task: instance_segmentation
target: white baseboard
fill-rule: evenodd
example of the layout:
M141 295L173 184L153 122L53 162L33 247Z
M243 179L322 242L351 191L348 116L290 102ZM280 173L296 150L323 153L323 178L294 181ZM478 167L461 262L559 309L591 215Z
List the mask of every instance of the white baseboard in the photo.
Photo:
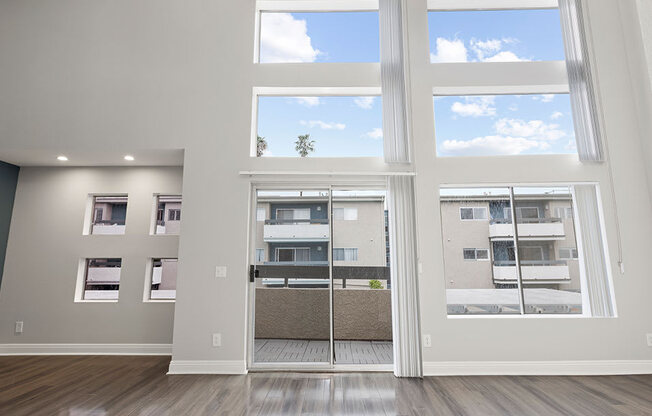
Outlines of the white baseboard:
M172 344L0 344L0 355L172 355Z
M579 361L479 361L457 362L424 362L424 376L430 376L505 375L618 375L641 374L652 374L652 360L581 360Z
M246 362L237 360L172 360L169 367L168 375L191 374L224 374L228 375L239 374L247 374Z

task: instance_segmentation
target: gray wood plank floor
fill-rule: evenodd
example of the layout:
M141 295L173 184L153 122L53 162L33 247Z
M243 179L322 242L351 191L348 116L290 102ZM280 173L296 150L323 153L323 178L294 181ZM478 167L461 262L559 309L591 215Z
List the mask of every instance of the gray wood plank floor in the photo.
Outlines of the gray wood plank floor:
M113 415L136 416L192 416L215 415L225 416L264 415L349 415L528 416L635 416L652 415L652 375L571 377L428 377L424 379L397 379L390 373L350 373L330 374L308 373L254 373L236 376L198 375L166 376L170 357L86 356L12 356L0 358L0 416L106 416Z
M260 363L284 363L329 362L329 341L267 339L256 339L254 345L254 361ZM393 364L392 342L374 341L335 341L335 358L337 364Z

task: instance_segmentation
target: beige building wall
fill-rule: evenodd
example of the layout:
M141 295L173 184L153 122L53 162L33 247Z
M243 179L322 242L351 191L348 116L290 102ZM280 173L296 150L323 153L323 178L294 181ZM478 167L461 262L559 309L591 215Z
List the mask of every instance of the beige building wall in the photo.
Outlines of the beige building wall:
M357 220L333 220L333 248L358 248L358 261L335 261L333 265L348 266L386 266L385 254L384 213L384 204L382 200L362 201L343 201L333 200L333 208L357 208Z

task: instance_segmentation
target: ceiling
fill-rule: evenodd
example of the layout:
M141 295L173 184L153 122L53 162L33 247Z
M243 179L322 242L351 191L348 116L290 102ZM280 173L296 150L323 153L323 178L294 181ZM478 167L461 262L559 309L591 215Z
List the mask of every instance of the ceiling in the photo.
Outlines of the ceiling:
M50 149L36 148L8 149L0 148L0 160L9 163L20 166L183 166L184 151L180 149L104 149L100 150L94 149ZM56 159L61 155L67 156L68 161L63 162ZM123 158L126 154L134 157L134 161L128 161Z

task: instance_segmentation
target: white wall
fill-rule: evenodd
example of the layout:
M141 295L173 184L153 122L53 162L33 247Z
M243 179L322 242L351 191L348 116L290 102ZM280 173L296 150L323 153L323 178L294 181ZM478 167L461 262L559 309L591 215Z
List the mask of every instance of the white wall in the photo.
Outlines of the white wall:
M0 2L0 91L0 128L3 147L84 146L100 150L109 142L113 148L153 147L185 149L183 231L180 239L178 297L175 311L174 360L207 360L241 369L245 359L247 283L247 239L250 177L238 174L243 170L278 171L301 170L361 172L396 169L377 159L319 160L249 159L253 86L380 86L379 64L253 65L254 0L220 1L123 0L101 1L63 0L56 2ZM503 169L502 161L510 158L439 160L435 158L431 79L437 74L428 64L426 0L409 0L410 53L415 164L417 175L418 240L423 272L420 282L423 332L433 335L433 347L423 351L427 362L508 360L652 359L652 349L645 345L645 332L652 332L649 296L652 291L648 260L652 239L652 222L641 137L621 28L633 25L632 16L619 14L614 0L587 1L608 139L621 221L626 274L620 275L616 267L616 227L606 166L581 165L573 156L520 157L512 170ZM476 182L480 172L483 182L597 181L601 184L619 315L619 319L447 319L437 192L438 184ZM67 341L84 337L78 329L65 328L42 313L40 320L60 330L56 338ZM227 279L214 278L216 265L228 266ZM211 333L222 333L222 348L211 347ZM95 339L116 341L113 329ZM2 319L13 321L16 314L8 306ZM498 75L510 64L494 64L492 71ZM3 320L2 339L11 331ZM121 325L134 317L124 313Z
M21 343L55 344L59 343L106 344L171 344L174 307L174 303L142 303L147 261L149 257L176 257L178 249L178 236L149 236L155 193L181 194L182 168L22 168L20 173L10 232L4 276L0 293L0 344ZM80 258L111 257L122 258L119 298L118 303L75 303L74 299ZM128 200L125 235L82 235L89 193L115 193L128 194ZM24 321L24 334L14 335L14 321Z

